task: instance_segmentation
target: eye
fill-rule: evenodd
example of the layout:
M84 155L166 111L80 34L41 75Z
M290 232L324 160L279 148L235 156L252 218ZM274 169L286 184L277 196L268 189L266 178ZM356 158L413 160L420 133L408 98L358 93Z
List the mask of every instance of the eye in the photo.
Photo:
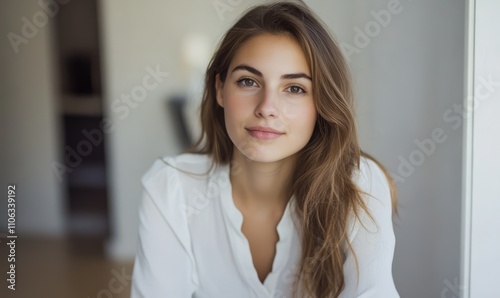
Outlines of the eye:
M243 78L237 81L238 85L242 86L243 87L256 87L256 83L253 79L247 78ZM255 86L254 84L255 82Z
M305 93L307 92L301 87L297 85L294 85L289 87L286 89L290 91L289 92L296 94L300 94Z

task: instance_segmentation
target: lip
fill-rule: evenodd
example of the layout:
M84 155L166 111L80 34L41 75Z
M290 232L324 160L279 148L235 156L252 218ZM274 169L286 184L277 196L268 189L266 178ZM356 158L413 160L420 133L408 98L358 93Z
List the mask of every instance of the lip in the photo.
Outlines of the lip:
M255 138L257 139L266 140L272 140L277 138L284 134L283 132L271 128L269 127L256 126L252 127L246 128L250 135Z

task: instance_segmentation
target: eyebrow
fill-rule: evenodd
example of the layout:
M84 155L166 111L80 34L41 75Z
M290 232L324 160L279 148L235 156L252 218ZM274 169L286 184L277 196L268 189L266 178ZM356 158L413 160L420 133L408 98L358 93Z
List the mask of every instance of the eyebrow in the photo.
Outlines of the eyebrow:
M254 74L260 77L264 77L262 73L256 69L250 66L243 64L237 66L230 72L233 73L239 70L245 70ZM285 74L281 76L281 79L293 79L304 78L309 80L312 81L311 77L304 73L294 73L290 74Z

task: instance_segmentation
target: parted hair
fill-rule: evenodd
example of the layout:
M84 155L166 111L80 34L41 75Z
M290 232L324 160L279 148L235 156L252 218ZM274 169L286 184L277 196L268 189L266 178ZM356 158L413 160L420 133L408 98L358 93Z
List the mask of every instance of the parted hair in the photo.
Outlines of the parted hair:
M293 286L296 297L338 297L345 285L343 267L346 256L346 248L352 250L347 238L349 217L353 215L359 218L361 210L369 214L361 191L353 180L353 174L360 169L360 158L363 156L374 161L385 173L391 192L393 215L397 210L397 200L395 184L385 167L374 158L360 149L356 127L353 100L353 92L349 68L339 46L319 18L301 1L280 1L252 7L225 33L206 70L204 91L200 109L202 133L197 141L184 152L208 154L215 164L226 164L231 163L234 147L225 127L224 110L216 102L216 78L219 74L221 82L225 81L230 63L243 43L253 37L264 34L286 35L295 39L301 47L311 71L313 96L318 115L312 135L308 143L297 154L296 165L292 174L293 184L290 190L290 196L295 195L297 217L301 219L302 240L302 252L297 274ZM298 294L299 288L304 292Z

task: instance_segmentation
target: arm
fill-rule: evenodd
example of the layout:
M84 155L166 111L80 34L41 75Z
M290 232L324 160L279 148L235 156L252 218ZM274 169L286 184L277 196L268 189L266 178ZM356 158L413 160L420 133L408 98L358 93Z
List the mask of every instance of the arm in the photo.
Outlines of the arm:
M132 281L131 298L168 297L183 298L192 297L195 290L195 286L192 280L191 262L188 255L179 241L174 232L163 216L155 202L148 193L144 190L139 210L139 239L132 277Z
M360 221L356 219L352 232L349 236L350 243L357 257L359 272L359 279L355 260L351 251L347 249L347 257L344 264L345 288L339 297L348 298L354 297L363 298L374 297L393 298L400 297L395 287L392 274L392 264L395 246L395 237L392 222L392 206L388 183L382 171L374 162L367 160L359 178L359 187L370 195L363 194L368 209L373 218L373 220L364 213L360 212Z

